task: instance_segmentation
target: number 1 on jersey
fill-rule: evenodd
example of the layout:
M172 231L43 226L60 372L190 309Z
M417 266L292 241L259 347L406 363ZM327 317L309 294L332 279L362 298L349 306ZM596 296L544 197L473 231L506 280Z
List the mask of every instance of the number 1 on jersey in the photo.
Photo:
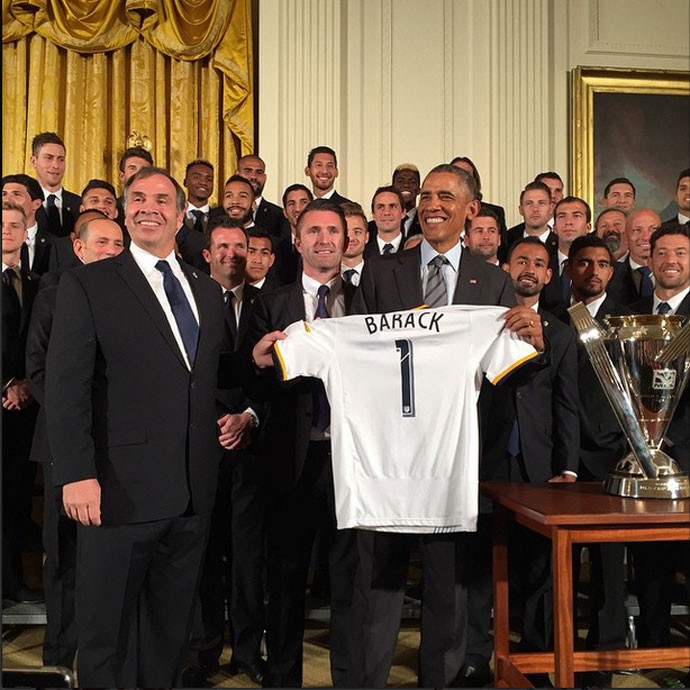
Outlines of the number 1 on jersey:
M411 340L407 339L399 339L395 341L396 348L400 355L401 388L402 396L402 417L415 417L415 411L414 384L413 349Z

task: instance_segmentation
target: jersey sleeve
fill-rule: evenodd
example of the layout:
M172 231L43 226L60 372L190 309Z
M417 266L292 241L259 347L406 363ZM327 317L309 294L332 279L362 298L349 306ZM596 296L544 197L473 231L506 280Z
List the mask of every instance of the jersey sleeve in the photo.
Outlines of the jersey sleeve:
M487 377L492 384L497 385L527 362L537 357L538 353L534 347L519 336L503 326L481 361L481 366Z
M278 371L279 377L286 381L299 376L309 376L324 379L327 374L330 364L335 353L335 332L337 328L336 319L320 319L311 323L304 321L296 322L287 327L284 332L288 337L275 343L274 348L274 361Z

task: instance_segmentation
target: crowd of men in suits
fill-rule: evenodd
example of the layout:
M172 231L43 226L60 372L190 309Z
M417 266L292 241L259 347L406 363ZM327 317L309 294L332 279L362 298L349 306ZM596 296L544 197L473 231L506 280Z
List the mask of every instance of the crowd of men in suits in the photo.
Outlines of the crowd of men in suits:
M329 415L322 382L306 377L288 386L277 381L270 355L276 335L294 321L411 309L424 304L429 284L441 277L444 303L505 306L506 327L531 343L539 356L505 386L484 381L478 401L482 436L480 479L525 482L602 481L627 451L627 443L570 321L567 306L582 300L595 319L632 312L689 315L690 302L690 168L679 173L676 191L677 216L663 221L653 209L636 208L634 183L622 176L608 183L594 228L588 202L565 193L556 172L540 172L519 194L519 212L525 222L507 229L504 208L482 200L480 172L465 155L434 168L423 180L415 164L401 164L373 194L369 210L335 192L338 163L335 151L322 145L309 151L305 173L311 183L286 186L280 207L264 198L265 162L254 153L240 158L216 209L210 206L216 172L212 163L201 158L188 163L181 186L141 147L126 149L119 163L120 197L108 180L89 180L80 196L63 189L66 148L55 132L34 137L30 162L36 173L3 176L3 599L28 602L46 598L47 622L42 662L72 668L79 651L79 683L86 687L201 687L219 670L223 646L229 636L233 659L222 670L270 687L302 686L305 594L313 561L330 600L330 660L334 686L384 687L393 658L411 548L421 551L424 566L419 674L422 685L474 687L490 682L491 630L490 505L481 504L477 532L425 536L336 529ZM547 650L552 642L550 556L546 539L516 529L512 583L523 608L520 644L526 649ZM687 554L667 544L632 548L640 608L639 643L653 648L669 642L672 583L677 572L690 573ZM591 587L587 645L601 650L625 646L623 545L590 545ZM668 434L669 451L687 472L690 453L690 407L686 390ZM26 588L20 554L42 540L43 593ZM30 515L37 462L43 467L43 537ZM611 673L583 675L582 685L610 687ZM428 259L443 256L441 269Z

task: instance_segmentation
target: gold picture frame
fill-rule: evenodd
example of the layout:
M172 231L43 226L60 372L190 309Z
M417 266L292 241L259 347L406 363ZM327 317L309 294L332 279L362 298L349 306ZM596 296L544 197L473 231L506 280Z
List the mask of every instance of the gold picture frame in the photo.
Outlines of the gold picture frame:
M579 66L572 71L571 187L573 194L587 200L595 213L599 209L606 183L616 177L628 177L638 189L637 206L653 208L664 217L672 212L674 192L678 173L690 165L690 72L588 67Z

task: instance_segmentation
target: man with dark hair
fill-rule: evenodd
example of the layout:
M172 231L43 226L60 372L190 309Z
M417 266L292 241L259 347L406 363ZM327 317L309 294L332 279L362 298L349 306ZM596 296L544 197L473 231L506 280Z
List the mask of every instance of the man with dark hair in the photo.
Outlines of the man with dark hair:
M591 228L591 210L588 203L579 197L571 196L566 196L557 203L553 213L554 221L554 232L558 240L557 251L552 254L550 260L550 266L553 276L551 282L543 289L539 303L547 310L551 310L561 304L569 304L571 292L571 279L565 269L568 259L569 249L575 239L589 233Z
M335 151L331 148L327 146L318 146L309 151L305 173L310 179L312 183L312 189L314 197L329 199L340 204L350 200L338 193L334 188L335 181L338 176L338 165Z
M27 331L38 283L38 276L21 263L21 252L26 239L26 217L23 207L3 200L2 209L2 342L2 528L3 544L2 575L3 599L35 603L42 600L42 593L26 588L24 581L21 554L25 547L27 534L38 528L31 519L31 498L35 466L28 462L32 436L38 407L32 394L26 377L25 358Z
M675 581L675 573L684 573L686 580L690 577L690 559L686 543L632 543L635 587L640 607L637 630L640 647L664 647L670 645L671 631L671 609L674 595L679 589ZM632 311L645 314L678 315L687 318L690 314L690 231L689 226L676 224L663 226L652 234L649 265L655 280L654 293L631 305ZM680 398L665 439L664 450L678 462L682 471L690 472L690 388L686 388ZM687 588L681 600L687 602Z
M509 229L507 235L509 247L520 238L532 236L538 237L545 245L550 255L556 252L558 245L558 240L555 234L549 226L553 218L555 204L552 199L550 189L543 181L534 181L527 184L520 194L519 213L524 218L523 222Z
M132 241L128 252L65 273L61 278L46 364L46 414L55 485L61 487L66 516L78 521L76 608L80 684L84 687L175 687L187 640L215 495L220 451L215 403L219 356L225 335L223 302L218 284L199 271L177 261L174 236L182 224L186 203L183 188L163 169L146 167L129 179L125 187L126 222Z
M404 200L402 194L392 186L384 186L377 189L372 198L371 207L373 219L368 226L369 237L365 252L365 259L374 256L391 254L401 250L403 241L402 228L402 223L404 216Z
M270 277L275 279L279 285L286 285L291 284L295 281L300 270L301 257L295 246L298 219L303 210L314 198L312 192L304 185L298 183L287 186L282 195L283 213L289 228L288 234L275 247L275 262Z
M499 265L498 256L501 241L498 216L488 208L480 209L476 216L468 221L463 240L465 247L475 256L479 257L492 264Z
M199 599L190 644L195 663L183 671L184 687L202 687L212 673L218 670L225 637L225 610L227 606L233 658L226 668L231 674L244 673L260 685L263 677L263 664L260 653L264 616L263 603L264 529L264 497L253 446L255 429L260 425L255 407L240 388L217 391L217 411L221 445L226 449L221 461L218 485L199 591ZM210 267L210 275L222 288L228 328L229 350L240 350L246 336L252 303L259 291L246 283L247 235L240 219L222 216L211 220L206 234L207 246L203 254Z
M205 233L208 224L210 210L209 199L213 192L214 180L214 168L211 162L204 159L199 158L187 163L183 185L187 190L187 200L188 204L185 216L185 224L200 233Z
M578 338L578 375L580 430L578 480L602 482L628 451L628 444L583 346ZM587 544L590 556L590 571L589 622L586 643L588 649L619 649L625 647L625 624L624 547L623 543ZM578 302L584 303L593 318L602 325L606 316L628 314L629 310L615 302L607 292L614 272L614 261L606 242L593 233L575 238L571 244L565 269L572 282L572 296L567 302L554 308L554 314L569 326L571 322L567 307ZM593 671L582 674L576 681L579 687L611 687L611 671ZM581 557L576 551L573 561L578 565Z
M564 195L564 184L562 178L557 172L551 171L545 171L537 174L534 179L535 182L542 182L549 188L551 195L551 200L554 207L561 201ZM551 222L549 227L553 229Z
M626 231L627 214L623 211L617 208L612 207L603 210L597 217L595 221L595 234L605 240L609 247L615 260L618 262L624 261L628 251L628 247Z
M275 253L273 247L273 238L268 232L254 228L248 234L248 241L247 264L245 271L247 282L259 290L263 290L267 291L279 286L272 279L267 276L275 261Z
M120 183L124 186L130 178L140 170L154 165L154 161L151 153L145 148L141 146L134 146L126 149L120 158L118 165L118 178ZM117 199L118 207L118 221L123 229L126 246L129 242L129 236L125 224L123 204L124 204L124 194Z
M397 166L393 172L391 185L395 188L399 190L403 197L405 214L403 219L402 230L404 237L407 238L415 234L421 234L421 227L416 216L416 204L421 180L419 170L416 165L409 163L404 163Z
M81 196L80 212L90 209L96 209L100 210L109 218L114 220L118 218L117 198L114 187L108 181L97 179L91 179L82 191Z
M498 217L501 240L501 249L499 252L499 259L504 262L509 245L507 237L507 228L505 218L505 211L503 207L495 204L489 203L483 200L481 178L478 170L472 159L466 156L457 156L452 160L450 164L465 170L472 176L476 183L477 191L477 198L480 203L480 208L488 208Z
M451 303L513 306L516 302L508 274L463 250L460 239L467 220L475 216L479 209L476 181L468 172L455 166L445 164L434 167L423 182L417 211L425 238L418 247L387 257L375 257L366 263L353 304L353 313L383 313L415 308L425 303L437 306ZM357 530L359 562L351 627L355 652L349 682L354 687L385 687L399 630L410 545L420 535L398 534ZM455 681L465 660L466 626L466 603L464 537L463 533L421 534L421 550L424 563L419 687L449 687ZM529 340L538 351L544 348L540 316L527 307L517 306L504 313L508 329ZM468 492L475 492L477 487L468 487ZM545 361L539 357L537 367Z
M62 140L55 132L43 132L35 136L32 141L32 154L29 161L36 172L36 177L42 189L44 201L43 206L38 213L45 214L46 228L49 232L58 237L68 236L72 229L78 210L80 199L77 195L64 189L62 183L65 172L65 160L66 150Z
M268 513L268 603L266 639L268 656L264 687L301 687L303 675L303 646L305 595L310 556L316 528L322 527L329 545L331 610L330 637L331 676L335 687L346 687L351 664L349 632L347 625L352 596L356 559L353 530L336 530L330 438L330 409L321 383L314 378L302 378L287 387L280 384L274 370L270 368L253 377L252 382L258 396L270 403L259 441L259 456L269 484ZM317 199L308 204L298 216L295 245L302 257L300 276L295 283L256 297L248 341L248 352L267 333L286 328L290 323L345 315L350 292L344 289L340 275L341 258L346 239L346 222L341 206L331 200Z
M628 214L632 211L635 205L636 195L636 190L634 185L628 178L622 177L617 177L608 182L603 193L602 204L603 208L617 208Z
M267 177L265 163L257 154L250 154L241 157L238 161L236 173L249 180L254 189L256 209L254 213L254 220L257 227L262 229L277 238L281 238L283 234L284 216L281 208L263 197L263 192Z
M224 211L229 217L240 220L246 229L254 225L255 196L254 188L250 181L238 174L234 174L227 179L225 185L222 205Z
M690 224L690 168L686 168L680 172L677 182L675 195L674 199L678 208L678 212L676 216L668 219L662 223L662 227L671 226L678 222L681 226Z
M14 203L22 207L27 220L27 238L21 249L21 264L38 275L42 275L48 270L52 245L56 237L46 230L46 215L40 214L40 224L37 214L42 205L43 199L43 192L37 181L28 175L21 174L5 175L2 179L2 202Z
M574 332L539 306L539 295L551 278L548 250L537 237L519 238L510 248L507 263L502 267L510 274L518 304L528 306L542 315L545 334L551 346L551 363L526 383L513 388L490 385L485 379L479 397L480 427L483 431L480 481L540 482L571 482L577 480L579 433L577 377L577 350ZM511 582L524 608L520 628L520 651L548 651L553 644L550 545L545 538L517 525L510 535ZM481 502L479 524L472 553L475 563L468 586L469 620L467 662L460 676L464 687L481 687L490 681L489 662L493 651L490 632L492 597L491 582L491 503L485 499ZM530 680L538 687L544 678L531 676Z

